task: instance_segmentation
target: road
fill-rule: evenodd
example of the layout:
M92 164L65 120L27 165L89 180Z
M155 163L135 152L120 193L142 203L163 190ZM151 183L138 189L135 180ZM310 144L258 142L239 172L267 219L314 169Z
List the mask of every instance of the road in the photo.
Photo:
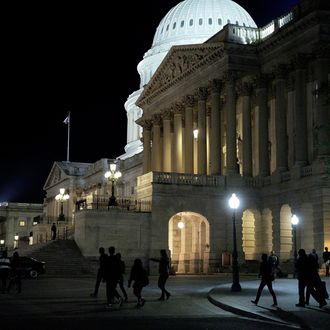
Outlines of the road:
M230 277L216 275L218 276L181 276L169 277L167 288L172 294L169 300L161 302L157 300L160 294L157 284L157 277L151 277L149 286L143 290L143 295L147 301L142 309L136 309L136 301L131 289L128 289L129 301L120 308L116 306L111 310L105 309L105 285L101 284L99 298L92 298L88 295L93 291L94 279L90 278L64 279L41 277L36 280L23 280L23 293L0 294L0 319L1 329L7 330L12 329L44 329L48 330L55 329L93 329L97 330L108 329L187 329L191 330L198 329L253 329L257 328L270 330L275 329L290 329L275 322L267 322L241 317L225 311L211 304L207 299L208 292L214 287L222 283L226 283L231 281Z

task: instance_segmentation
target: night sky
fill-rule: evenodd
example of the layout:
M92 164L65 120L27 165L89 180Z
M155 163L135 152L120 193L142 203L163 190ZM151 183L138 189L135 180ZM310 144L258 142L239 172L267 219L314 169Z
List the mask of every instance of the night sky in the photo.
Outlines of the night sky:
M120 1L113 7L114 2L79 2L79 6L47 2L35 4L31 2L21 4L15 3L3 13L5 17L2 46L2 97L1 102L0 201L42 203L45 193L42 189L54 161L66 160L67 127L63 122L67 114L67 106L71 108L71 144L70 161L94 162L102 158L114 158L124 153L126 142L126 114L124 103L129 95L139 88L139 76L136 68L144 53L150 49L155 31L161 20L172 7L179 3L179 0L135 0L133 1ZM236 2L245 8L259 26L267 24L271 19L281 15L299 0L237 0Z

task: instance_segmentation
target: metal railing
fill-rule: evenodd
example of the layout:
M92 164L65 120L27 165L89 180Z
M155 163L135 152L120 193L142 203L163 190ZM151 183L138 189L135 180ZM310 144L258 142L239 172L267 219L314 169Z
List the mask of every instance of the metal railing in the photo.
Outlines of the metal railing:
M103 210L118 209L123 211L140 212L151 212L151 200L138 200L127 198L116 198L117 206L111 206L109 202L109 196L99 195L98 196L94 196L92 202L90 202L85 199L80 200L76 202L76 211L85 210Z

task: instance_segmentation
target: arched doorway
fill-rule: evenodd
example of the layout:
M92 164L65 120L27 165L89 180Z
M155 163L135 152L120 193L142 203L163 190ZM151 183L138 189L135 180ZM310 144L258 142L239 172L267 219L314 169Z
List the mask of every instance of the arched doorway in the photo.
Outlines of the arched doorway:
M209 224L206 218L199 214L191 212L180 212L171 217L169 221L169 248L171 252L171 258L172 266L177 273L188 273L192 274L207 273L209 266L210 240L209 239L210 236L209 231Z

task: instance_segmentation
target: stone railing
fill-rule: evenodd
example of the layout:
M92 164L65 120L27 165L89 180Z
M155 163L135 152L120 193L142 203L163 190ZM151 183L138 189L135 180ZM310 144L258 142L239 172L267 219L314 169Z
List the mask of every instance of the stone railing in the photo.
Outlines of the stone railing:
M289 22L293 20L294 16L293 12L288 12L290 13L287 13L277 19L278 20L278 24L279 28L281 28L285 25L289 23Z
M221 33L223 37L227 41L234 42L242 44L250 44L254 43L259 42L270 36L278 30L286 25L294 19L294 13L291 11L273 20L266 25L260 28L253 28L244 26L240 26L233 24L227 24Z
M211 176L196 174L168 173L170 172L152 172L153 175L151 183L166 184L192 185L205 186L225 186L225 176Z

